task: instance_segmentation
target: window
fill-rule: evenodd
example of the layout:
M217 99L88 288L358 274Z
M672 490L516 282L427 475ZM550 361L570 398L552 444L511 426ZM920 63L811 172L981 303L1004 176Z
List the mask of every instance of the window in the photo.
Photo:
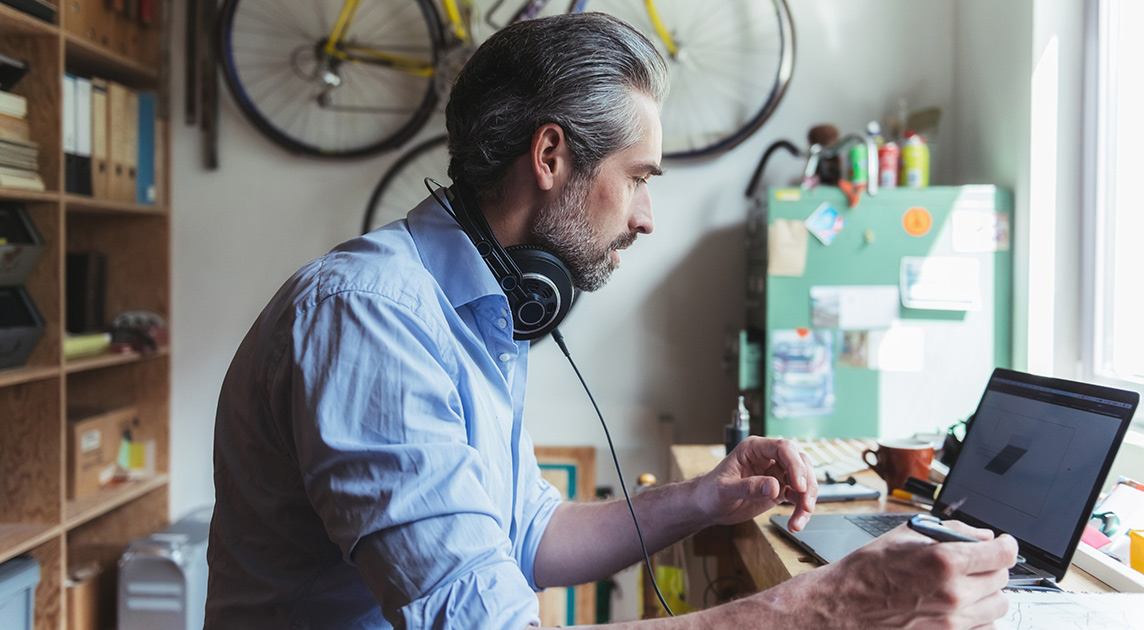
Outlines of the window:
M1093 18L1089 30L1087 141L1086 156L1089 163L1086 190L1087 204L1086 231L1087 263L1084 303L1092 309L1086 315L1086 370L1093 379L1115 385L1144 391L1144 114L1144 36L1144 3L1137 0L1092 0L1089 15Z

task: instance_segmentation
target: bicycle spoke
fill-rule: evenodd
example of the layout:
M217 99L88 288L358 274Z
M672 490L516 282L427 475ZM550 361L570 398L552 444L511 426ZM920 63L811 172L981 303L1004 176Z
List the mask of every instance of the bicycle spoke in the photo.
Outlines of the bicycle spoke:
M656 11L678 49L678 54L668 60L673 84L660 113L664 131L664 152L667 157L704 155L729 148L755 131L772 112L777 98L785 90L784 55L793 54L788 33L783 32L790 20L783 0L717 0L711 3L692 0L655 0ZM662 37L654 28L643 0L590 0L587 9L610 13L639 29L667 56Z
M432 66L441 42L432 0L373 0L360 4L342 33L338 59L328 59L320 45L331 33L332 26L343 5L341 0L226 0L220 14L222 29L219 45L227 85L244 114L267 136L293 151L329 156L359 155L397 146L415 132L435 110L436 98L431 78L409 73Z

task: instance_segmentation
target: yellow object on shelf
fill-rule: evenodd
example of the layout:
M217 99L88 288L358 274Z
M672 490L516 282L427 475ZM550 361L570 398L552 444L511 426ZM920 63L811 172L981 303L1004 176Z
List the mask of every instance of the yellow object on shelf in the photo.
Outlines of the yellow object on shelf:
M74 358L99 354L105 351L109 348L111 341L111 335L108 333L92 333L88 334L69 335L64 338L64 353L66 358Z
M1144 530L1131 530L1129 533L1131 545L1130 546L1130 564L1132 568L1144 574Z

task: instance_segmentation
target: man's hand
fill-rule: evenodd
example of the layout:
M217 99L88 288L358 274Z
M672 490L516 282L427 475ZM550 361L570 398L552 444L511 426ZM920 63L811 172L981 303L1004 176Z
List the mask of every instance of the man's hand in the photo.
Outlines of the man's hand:
M789 613L806 627L841 629L913 628L971 629L988 625L1005 614L1008 604L1001 590L1007 582L1009 568L1016 562L1017 542L1006 534L994 539L991 531L972 528L957 522L945 522L947 526L984 541L979 543L956 542L938 543L901 526L856 551L837 563L806 573L775 588L755 596Z
M809 457L790 441L752 436L742 442L709 473L698 479L696 499L700 508L714 524L734 524L750 519L784 501L793 502L795 509L789 526L796 531L804 527L815 505L818 489Z

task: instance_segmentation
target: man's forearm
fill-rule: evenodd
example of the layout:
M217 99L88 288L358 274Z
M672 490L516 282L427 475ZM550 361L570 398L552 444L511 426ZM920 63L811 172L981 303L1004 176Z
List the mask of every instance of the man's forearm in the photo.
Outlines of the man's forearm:
M601 579L637 562L643 558L638 536L626 501L619 499L606 502L582 503L566 502L556 510L546 529L538 550L535 562L535 577L537 584L546 587L575 585ZM696 507L697 503L692 496L696 489L695 482L681 482L647 490L633 497L633 503L648 552L653 553L695 532L709 524Z

